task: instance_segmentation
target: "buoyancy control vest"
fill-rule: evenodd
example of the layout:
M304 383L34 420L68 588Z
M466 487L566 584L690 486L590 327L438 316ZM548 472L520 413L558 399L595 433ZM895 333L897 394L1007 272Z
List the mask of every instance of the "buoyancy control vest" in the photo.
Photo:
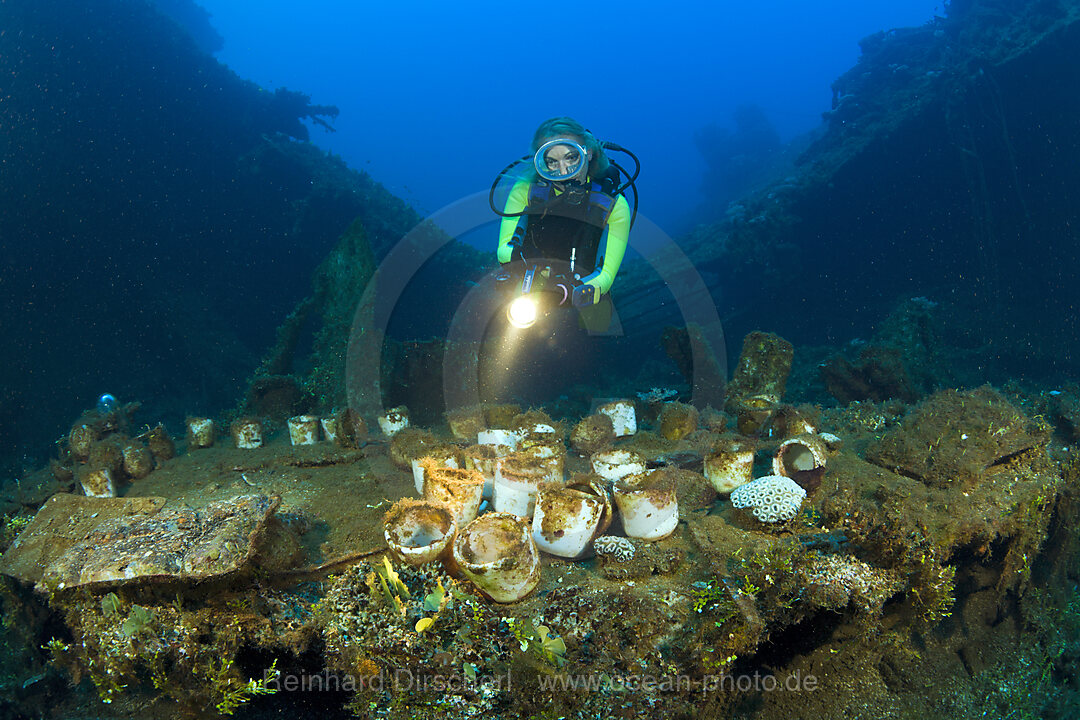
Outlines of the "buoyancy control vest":
M581 274L588 274L596 268L598 251L605 228L617 199L611 194L618 185L618 171L611 167L608 176L599 181L590 181L582 187L563 189L557 192L555 187L546 183L534 183L530 188L528 201L523 213L527 218L524 227L525 255L538 254L544 257L569 261L573 253L575 266Z

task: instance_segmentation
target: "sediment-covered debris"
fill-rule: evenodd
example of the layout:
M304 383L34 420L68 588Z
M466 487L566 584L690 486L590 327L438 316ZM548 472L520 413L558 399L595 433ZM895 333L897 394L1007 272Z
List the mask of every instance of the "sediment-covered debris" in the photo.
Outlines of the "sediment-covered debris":
M7 550L0 562L0 573L30 585L38 583L46 571L70 549L83 542L103 524L118 521L134 522L156 514L167 502L162 497L91 498L60 492L45 502L34 517Z
M1049 440L1051 428L1047 423L1030 419L992 388L983 387L970 391L943 391L932 396L910 413L897 428L892 429L867 451L867 460L937 487L947 487L954 484L968 488L990 469L1005 465L1021 453L1042 448Z
M208 505L198 511L188 508L163 509L148 516L118 517L95 527L85 538L68 549L48 566L38 586L51 591L68 590L83 586L101 589L146 582L172 580L192 582L225 575L238 570L254 555L256 543L268 520L280 503L280 498L258 495L247 495Z

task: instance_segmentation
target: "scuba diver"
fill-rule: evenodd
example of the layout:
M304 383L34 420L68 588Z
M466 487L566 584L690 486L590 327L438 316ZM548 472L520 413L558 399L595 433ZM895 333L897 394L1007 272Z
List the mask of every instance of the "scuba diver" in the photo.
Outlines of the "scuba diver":
M540 293L552 294L560 306L572 305L578 309L581 324L592 334L605 332L611 324L612 308L609 294L624 256L637 207L636 178L641 167L633 153L613 143L599 141L587 129L570 117L556 117L543 122L534 133L531 155L512 162L494 181L489 199L492 209L501 216L497 255L502 267L496 280L520 294L509 307L508 319L516 328L530 327L540 310L537 306ZM517 175L501 211L495 204L495 189L517 164L530 161L531 168ZM606 149L624 152L635 161L635 172L631 176L607 156ZM633 191L633 211L623 193L629 188Z

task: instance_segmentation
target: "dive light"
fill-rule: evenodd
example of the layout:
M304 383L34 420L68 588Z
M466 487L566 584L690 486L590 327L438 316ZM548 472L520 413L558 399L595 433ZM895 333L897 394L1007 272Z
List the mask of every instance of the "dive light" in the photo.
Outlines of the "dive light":
M510 304L507 309L507 319L515 328L522 329L526 329L535 324L538 316L537 302L533 296L527 294L516 297Z
M527 269L522 280L521 294L511 302L507 309L507 320L515 327L519 329L526 329L535 324L539 314L536 298L531 295L536 268L532 266Z
M573 271L576 255L576 248L571 256L569 273L565 271L553 272L552 266L534 264L528 267L523 277L519 294L507 305L506 314L508 322L517 329L526 329L532 327L540 317L542 308L546 314L548 308L552 306L569 306L582 307L591 305L595 302L594 289L591 285L583 284ZM499 276L509 280L510 274Z

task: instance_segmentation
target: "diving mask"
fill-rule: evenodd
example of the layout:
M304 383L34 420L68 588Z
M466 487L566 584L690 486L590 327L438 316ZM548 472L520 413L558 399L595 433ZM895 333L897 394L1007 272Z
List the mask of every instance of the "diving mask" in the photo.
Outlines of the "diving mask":
M534 166L539 177L550 182L564 182L575 179L589 160L586 149L572 140L564 138L558 138L543 144L534 155Z

